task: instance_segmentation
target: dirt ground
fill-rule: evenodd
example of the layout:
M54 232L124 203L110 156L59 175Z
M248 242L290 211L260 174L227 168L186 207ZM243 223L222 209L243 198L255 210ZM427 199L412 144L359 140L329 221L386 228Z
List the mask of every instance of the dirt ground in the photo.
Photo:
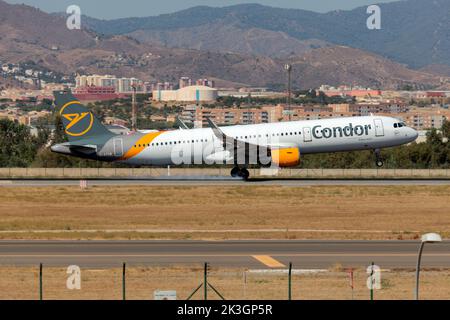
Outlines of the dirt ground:
M143 187L126 186L122 187L93 187L83 191L76 187L18 187L2 188L0 194L0 239L215 239L242 239L253 238L288 239L415 239L424 232L430 231L439 232L445 237L450 234L450 187L446 186L355 186L291 187L255 186Z
M146 187L125 187L93 187L83 191L76 187L18 187L2 188L0 194L0 239L248 239L260 238L271 239L415 239L424 232L432 231L441 233L445 237L450 234L450 186L386 186L374 187L358 186L290 187L254 186Z
M69 300L86 299L100 299L113 300L122 299L122 268L110 269L81 269L81 290L68 290L66 284L68 276L66 268L43 268L43 298L48 300L57 299ZM153 300L155 290L176 290L178 300L185 300L203 281L203 271L200 267L184 268L157 268L133 267L126 270L126 298L130 300ZM349 274L346 270L329 270L323 273L294 275L292 281L292 295L294 300L370 300L370 292L366 284L368 276L363 268L354 271L354 288L352 293ZM209 282L227 299L251 300L267 299L271 300L288 299L288 284L287 275L255 274L243 269L213 269L209 277ZM9 299L20 299L35 300L39 299L39 275L38 268L22 268L0 267L0 300ZM413 300L414 280L414 272L410 270L387 270L381 272L381 289L374 292L374 300ZM421 274L420 298L429 300L436 299L448 299L450 295L450 270L424 270ZM210 289L208 293L208 299L219 300L219 296ZM203 299L203 287L193 296L194 300Z

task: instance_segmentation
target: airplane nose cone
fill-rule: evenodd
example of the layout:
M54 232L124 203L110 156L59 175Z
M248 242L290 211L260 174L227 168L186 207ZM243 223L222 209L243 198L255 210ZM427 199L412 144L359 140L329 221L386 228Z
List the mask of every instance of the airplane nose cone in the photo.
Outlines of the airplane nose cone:
M408 136L411 136L412 141L414 141L418 138L419 134L418 131L414 130L416 129L410 128L409 127L410 133L409 132Z

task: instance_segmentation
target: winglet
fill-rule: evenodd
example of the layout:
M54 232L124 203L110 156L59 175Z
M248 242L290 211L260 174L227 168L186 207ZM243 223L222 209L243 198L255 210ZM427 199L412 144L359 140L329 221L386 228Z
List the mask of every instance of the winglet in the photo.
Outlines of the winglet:
M180 129L184 129L188 130L189 128L181 118L177 117L176 116L176 120L181 124Z
M221 140L225 138L226 138L226 136L220 128L208 117L206 117L206 119L210 127L212 128L213 132L217 138Z

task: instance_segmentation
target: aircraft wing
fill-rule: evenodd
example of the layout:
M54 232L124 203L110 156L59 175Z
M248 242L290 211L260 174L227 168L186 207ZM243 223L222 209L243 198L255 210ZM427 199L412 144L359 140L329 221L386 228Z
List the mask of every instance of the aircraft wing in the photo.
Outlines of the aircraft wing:
M232 137L227 135L208 117L206 118L208 123L212 129L214 134L222 143L224 150L238 150L245 147L245 150L266 148L269 150L296 147L296 144L278 143L268 143L264 145L260 145L238 140Z

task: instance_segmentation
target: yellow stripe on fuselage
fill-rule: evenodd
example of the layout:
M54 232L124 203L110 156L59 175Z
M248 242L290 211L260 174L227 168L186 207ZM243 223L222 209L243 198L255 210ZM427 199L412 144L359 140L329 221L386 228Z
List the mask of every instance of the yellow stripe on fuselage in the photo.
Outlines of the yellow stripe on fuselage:
M164 132L153 132L155 133L150 133L145 135L137 141L135 143L125 154L121 159L122 160L127 160L132 158L138 155L139 154L154 141L155 137L156 138Z

